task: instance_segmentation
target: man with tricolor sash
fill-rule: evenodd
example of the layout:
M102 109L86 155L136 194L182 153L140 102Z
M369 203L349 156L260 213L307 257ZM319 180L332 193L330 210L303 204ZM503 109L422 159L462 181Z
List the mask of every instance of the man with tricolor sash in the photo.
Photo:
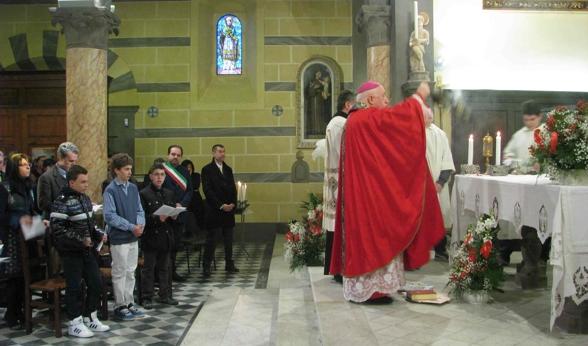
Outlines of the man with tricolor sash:
M168 146L168 159L163 165L166 176L162 186L173 191L175 196L176 207L188 207L191 201L193 192L190 176L188 170L184 167L180 165L183 154L183 148L179 145L173 145ZM172 275L172 280L181 282L186 280L176 272L176 257L179 247L182 243L181 241L184 228L188 228L190 232L191 224L190 219L194 217L187 212L183 212L178 218L179 224L174 227L174 238L175 248L171 251Z

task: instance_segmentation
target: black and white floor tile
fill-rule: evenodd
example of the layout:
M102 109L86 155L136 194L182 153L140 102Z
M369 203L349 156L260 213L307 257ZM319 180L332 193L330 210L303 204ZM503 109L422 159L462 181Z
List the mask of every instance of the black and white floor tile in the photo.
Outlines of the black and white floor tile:
M180 302L179 306L154 305L154 309L147 311L144 318L126 322L121 322L110 319L104 322L112 328L109 332L97 333L93 338L85 339L75 338L67 336L66 321L63 321L64 334L63 338L55 338L53 331L43 324L34 324L33 333L28 335L23 330L13 331L7 328L4 321L0 319L0 346L9 345L78 345L82 344L95 345L175 345L180 343L183 336L192 324L203 303L214 290L232 286L244 288L264 288L267 282L267 277L273 246L273 239L269 241L245 243L242 249L237 243L234 247L234 255L235 265L240 269L240 273L230 274L225 272L224 254L220 245L216 253L217 269L213 271L212 276L208 278L203 277L202 269L198 267L198 253L191 252L190 257L190 273L188 273L188 257L185 252L180 252L177 257L179 273L187 277L187 281L182 283L174 283L174 298ZM0 316L4 315L4 309L0 309ZM112 305L108 313L112 316Z

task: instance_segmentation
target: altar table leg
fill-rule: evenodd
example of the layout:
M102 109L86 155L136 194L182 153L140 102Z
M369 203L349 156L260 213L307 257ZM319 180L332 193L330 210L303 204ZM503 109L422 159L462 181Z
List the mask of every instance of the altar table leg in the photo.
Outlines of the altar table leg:
M579 306L569 297L565 298L564 307L561 315L555 320L555 325L567 333L588 334L588 301L582 302Z

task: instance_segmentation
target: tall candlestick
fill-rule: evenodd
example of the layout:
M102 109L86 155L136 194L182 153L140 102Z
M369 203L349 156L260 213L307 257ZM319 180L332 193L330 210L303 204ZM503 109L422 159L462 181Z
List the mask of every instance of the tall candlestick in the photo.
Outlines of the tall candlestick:
M246 193L247 189L247 185L246 182L243 186L243 191L242 195L243 201L246 201Z
M473 157L474 145L474 141L473 134L470 134L468 142L468 165L473 165Z
M238 180L237 187L237 201L242 201L242 183L239 181Z
M418 31L418 1L414 1L414 31L415 39L417 39L419 38Z
M496 164L497 166L501 165L501 136L500 131L498 131L496 137Z

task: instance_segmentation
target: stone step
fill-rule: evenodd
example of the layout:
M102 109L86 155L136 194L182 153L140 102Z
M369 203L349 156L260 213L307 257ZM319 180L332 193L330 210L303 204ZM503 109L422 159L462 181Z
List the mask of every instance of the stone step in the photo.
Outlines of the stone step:
M324 345L377 345L378 341L360 305L346 302L343 297L341 285L333 280L332 276L325 276L322 267L309 267L308 269L314 302L317 313L321 340Z
M211 294L199 313L196 319L180 345L221 345L225 335L242 289L234 287L229 287L218 290Z
M246 289L224 288L216 291L209 297L183 341L181 345L276 345L276 335L274 331L277 318L278 298L278 289Z
M277 345L300 346L310 346L321 345L321 338L318 325L318 318L313 300L311 288L309 286L302 288L286 288L280 289L279 296L279 303L277 321Z

